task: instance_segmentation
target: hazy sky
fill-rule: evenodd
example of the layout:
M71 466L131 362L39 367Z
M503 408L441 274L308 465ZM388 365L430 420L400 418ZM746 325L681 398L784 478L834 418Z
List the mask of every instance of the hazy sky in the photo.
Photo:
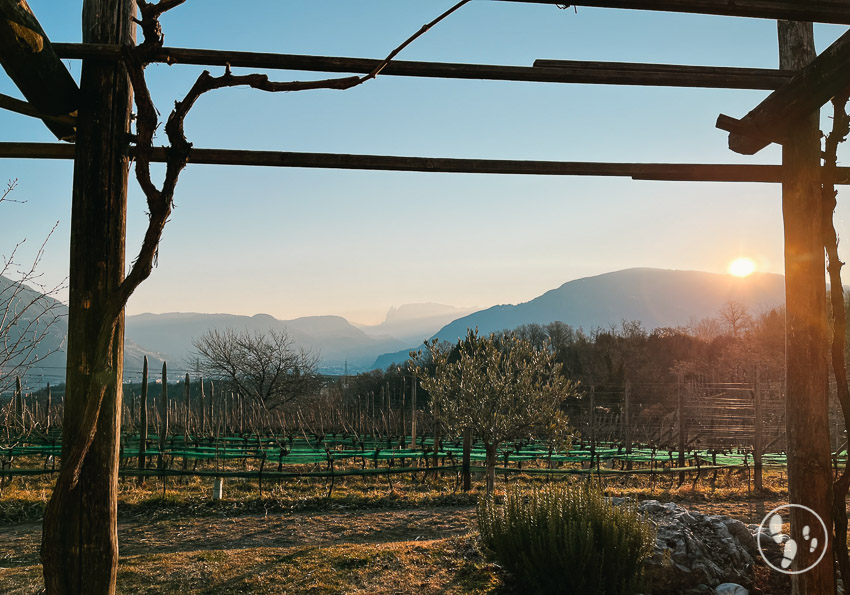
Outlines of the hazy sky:
M734 257L751 256L762 271L783 272L779 185L649 182L609 178L502 176L225 167L190 165L180 179L173 216L165 230L158 267L130 300L127 313L180 311L266 313L284 319L308 315L341 314L356 322L379 322L389 306L428 301L463 306L524 302L571 279L636 266L723 272ZM779 163L775 145L754 157L740 157L726 149L726 134L713 126L719 112L740 118L768 92L469 81L381 77L352 90L270 94L248 89L223 90L203 97L187 120L187 136L197 147L487 158L599 161ZM481 1L465 6L403 52L399 59L465 62L530 66L536 58L649 62L776 68L778 59L775 21L589 8L563 10L547 5ZM191 0L162 19L168 45L176 46L380 58L453 2L388 0L253 0L249 4L220 0ZM7 255L17 239L28 238L24 261L57 220L59 224L41 265L45 283L57 282L67 275L72 163L0 159L0 180L19 179L14 198L28 202L0 206L0 253ZM53 41L80 41L80 1L30 0L30 5ZM156 65L147 69L157 105L164 114L188 91L200 68ZM51 142L52 136L39 121L0 111L0 140ZM142 195L131 178L128 220L128 263L135 257L147 221ZM818 52L846 30L842 26L815 26ZM842 197L839 193L838 232L850 237L850 211ZM324 78L320 73L271 72L276 80ZM0 93L20 96L4 73L0 73ZM76 78L80 63L70 62Z

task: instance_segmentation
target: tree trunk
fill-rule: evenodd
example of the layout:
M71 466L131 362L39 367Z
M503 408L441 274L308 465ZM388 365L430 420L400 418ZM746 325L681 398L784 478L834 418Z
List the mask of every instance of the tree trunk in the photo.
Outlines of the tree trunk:
M472 428L467 427L464 431L463 438L462 467L462 474L463 490L467 492L471 490L471 459L472 437Z
M127 180L129 164L126 148L131 108L131 90L125 68L118 62L87 60L83 61L72 201L67 362L67 381L62 439L63 467L45 514L41 555L47 593L114 593L118 565L117 502L124 329L123 310L116 318L113 334L101 342L98 338L105 317L106 303L124 278L125 262L124 258ZM134 5L132 0L86 0L83 9L83 42L127 45L135 42ZM100 410L94 421L93 441L82 460L78 483L68 477L68 455L87 439L85 412L92 399L99 399L103 388ZM91 365L108 353L106 369Z
M782 204L785 229L786 315L786 419L789 489L790 503L807 506L816 512L828 527L832 527L832 485L828 428L828 386L826 301L821 206L819 113L802 120L793 130L790 139L783 147L783 169L786 177L782 187ZM780 21L778 27L781 69L800 69L815 57L812 24ZM835 588L831 536L830 530L827 553L822 562L808 572L792 575L792 592L797 595L833 593ZM812 522L796 507L791 516L791 537L800 545L808 542L803 536L803 526ZM813 564L822 550L799 547L793 569L803 569ZM811 527L815 537L821 538L821 529Z
M491 495L493 493L495 482L495 470L497 462L497 452L498 444L485 443L485 449L486 457L485 461L486 473L486 491L487 495Z

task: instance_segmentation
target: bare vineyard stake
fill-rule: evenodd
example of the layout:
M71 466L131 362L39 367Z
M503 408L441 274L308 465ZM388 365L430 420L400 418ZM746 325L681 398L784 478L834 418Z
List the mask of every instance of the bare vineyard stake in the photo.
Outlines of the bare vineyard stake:
M161 471L164 467L164 461L163 454L165 450L169 423L169 407L167 385L167 364L163 361L162 372L162 382L161 386L160 411L159 444L159 451L157 461L157 468ZM163 476L163 483L166 478ZM164 483L163 484L163 492L164 490Z

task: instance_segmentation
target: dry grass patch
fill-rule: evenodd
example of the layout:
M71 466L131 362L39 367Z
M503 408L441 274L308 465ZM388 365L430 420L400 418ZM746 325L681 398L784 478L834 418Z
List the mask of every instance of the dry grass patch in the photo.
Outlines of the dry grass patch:
M183 595L227 593L500 593L505 589L497 567L483 559L472 535L462 537L418 542L414 541L373 544L345 544L320 547L257 548L220 550L201 550L163 554L144 554L121 558L118 577L118 592L128 594L179 593ZM26 594L37 593L41 587L39 565L0 570L0 592Z

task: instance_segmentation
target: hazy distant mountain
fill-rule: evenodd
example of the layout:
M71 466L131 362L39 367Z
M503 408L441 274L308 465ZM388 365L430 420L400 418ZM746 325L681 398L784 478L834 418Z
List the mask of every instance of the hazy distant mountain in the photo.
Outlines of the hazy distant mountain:
M26 329L28 321L46 311L39 324L44 325L55 317L55 322L49 325L29 360L37 362L30 366L21 379L27 389L39 388L48 383L59 384L65 381L67 323L68 307L51 296L44 296L34 289L24 286L17 294L13 301L26 305L39 297L37 305L27 310L24 317L16 324L11 326L8 332L9 343L13 343ZM124 362L126 375L132 374L132 370L141 370L143 357L147 355L152 365L161 365L162 361L156 353L140 346L128 338L125 342ZM15 282L0 275L0 301L3 305L10 300Z
M649 330L659 327L684 325L693 317L715 316L726 301L733 300L746 304L752 313L784 303L784 277L778 274L756 273L744 278L704 272L636 268L570 281L528 302L515 305L499 305L457 319L442 328L432 336L452 342L465 335L468 329L477 327L481 333L490 333L530 323L544 324L559 320L574 327L588 330L618 325L623 321L639 320ZM410 349L383 355L374 362L373 368L382 368L407 359Z
M367 368L377 355L390 349L395 350L405 344L396 339L371 337L339 316L315 316L283 321L266 314L258 314L251 317L227 314L168 313L164 314L142 314L127 317L127 337L162 354L177 366L188 364L194 349L191 342L211 329L247 329L253 331L285 330L297 345L319 353L321 370L328 373L342 372L347 361L350 372L360 371Z
M404 344L412 344L420 342L432 335L445 325L458 318L478 310L477 308L465 308L433 303L404 304L398 308L393 307L388 311L384 321L377 325L355 325L370 336L377 337L392 337L399 340Z

